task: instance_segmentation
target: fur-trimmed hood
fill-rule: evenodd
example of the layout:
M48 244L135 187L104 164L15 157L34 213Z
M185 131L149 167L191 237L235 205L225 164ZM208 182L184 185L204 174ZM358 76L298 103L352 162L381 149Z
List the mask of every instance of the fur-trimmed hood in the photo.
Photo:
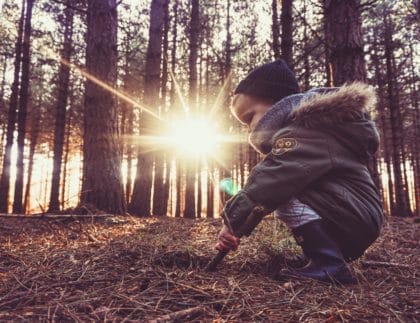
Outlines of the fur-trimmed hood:
M303 93L296 94L283 99L272 106L259 122L250 137L251 144L260 152L267 154L271 148L271 139L276 131L291 124L311 128L316 128L324 132L328 132L343 145L364 159L368 158L376 152L379 146L379 135L374 123L370 118L369 113L374 111L376 104L376 94L373 87L361 82L356 81L339 87L327 88L315 88Z
M376 105L376 94L373 87L361 82L352 82L354 83L344 85L338 88L322 88L316 89L317 95L311 96L306 100L303 100L300 105L293 110L291 114L292 120L298 124L307 127L322 125L324 126L349 121L353 121L368 117L369 112L373 111Z

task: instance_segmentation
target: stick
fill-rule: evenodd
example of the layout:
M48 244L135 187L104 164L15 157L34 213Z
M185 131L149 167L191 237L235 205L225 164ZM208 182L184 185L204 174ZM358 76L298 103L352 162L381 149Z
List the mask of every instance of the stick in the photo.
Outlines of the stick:
M409 269L414 267L412 266L403 264L386 262L372 261L361 261L361 264L366 266L370 266L387 267L393 267Z
M261 221L264 215L265 210L255 207L251 213L246 219L244 223L236 230L235 235L236 237L241 238L244 236L249 236L253 230ZM215 271L217 266L229 252L223 251L219 251L217 255L212 259L206 267L205 270L210 272ZM234 232L225 213L223 211L221 216L225 219L230 231L233 233Z
M190 308L171 313L167 314L151 320L147 321L149 323L153 323L174 322L182 319L182 320L186 319L203 312L204 308L202 306L198 306L196 307Z
M205 268L206 271L213 272L215 271L217 266L223 259L228 253L227 251L219 251L216 256L214 256L210 262L209 262Z

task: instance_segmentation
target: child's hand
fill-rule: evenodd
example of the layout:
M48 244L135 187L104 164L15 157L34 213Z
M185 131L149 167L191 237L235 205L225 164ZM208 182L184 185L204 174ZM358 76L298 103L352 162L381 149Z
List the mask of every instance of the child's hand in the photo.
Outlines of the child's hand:
M226 225L224 225L218 236L218 242L216 245L216 249L220 251L224 251L228 252L232 250L237 250L238 247L240 243L240 239L232 234L232 233Z

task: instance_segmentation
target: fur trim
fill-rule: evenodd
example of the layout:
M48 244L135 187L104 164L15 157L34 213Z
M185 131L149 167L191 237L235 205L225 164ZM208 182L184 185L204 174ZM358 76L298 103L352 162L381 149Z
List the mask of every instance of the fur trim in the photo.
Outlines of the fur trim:
M356 81L350 84L346 83L335 91L324 94L318 94L305 101L296 108L292 113L292 118L295 123L303 126L310 127L315 125L340 123L346 121L351 121L360 119L364 117L375 108L377 100L375 89L371 86L362 82Z

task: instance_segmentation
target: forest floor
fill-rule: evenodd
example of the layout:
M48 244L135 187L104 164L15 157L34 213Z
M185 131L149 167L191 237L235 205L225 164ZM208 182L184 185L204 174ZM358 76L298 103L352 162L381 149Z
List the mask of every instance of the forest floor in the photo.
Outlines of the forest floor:
M153 322L180 321L246 322L250 321L297 322L381 321L398 322L416 322L420 320L419 249L419 222L412 219L388 218L382 236L353 267L358 283L345 286L324 284L312 281L300 282L286 282L273 279L273 272L284 264L286 258L299 250L283 226L275 219L267 217L251 237L243 241L239 251L227 256L216 272L208 273L203 268L215 253L214 246L217 233L220 227L220 221L203 219L193 220L169 218L137 218L124 216L106 218L62 219L0 218L0 321L82 321Z

